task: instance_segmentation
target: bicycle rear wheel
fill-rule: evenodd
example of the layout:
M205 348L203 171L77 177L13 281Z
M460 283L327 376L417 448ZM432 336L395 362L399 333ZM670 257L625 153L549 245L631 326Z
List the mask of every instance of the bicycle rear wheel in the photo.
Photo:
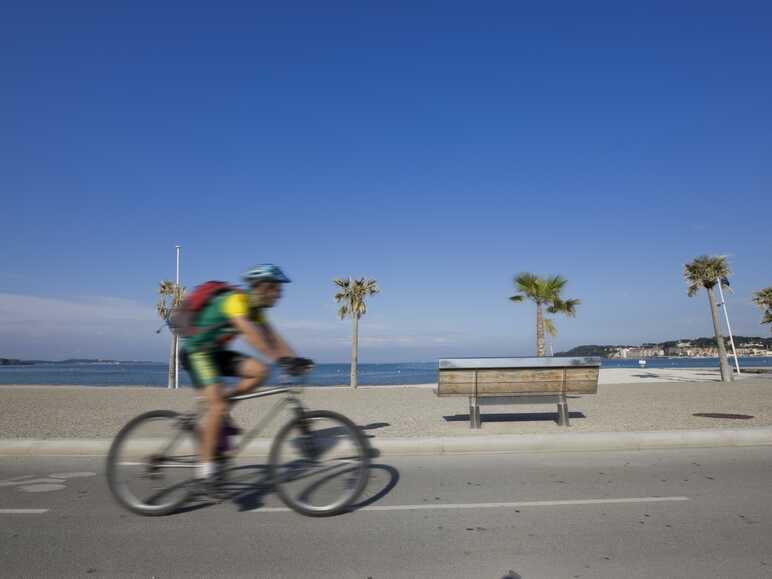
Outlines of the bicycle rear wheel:
M197 446L193 421L173 411L160 410L144 413L131 420L117 435L110 448L106 466L108 486L119 503L131 511L142 515L155 516L164 515L174 511L188 499L193 491L194 469L198 461Z
M287 423L278 433L271 448L269 460L269 471L277 493L287 506L299 513L309 516L331 516L342 512L352 505L363 492L369 476L369 447L359 428L345 416L329 411L311 411Z

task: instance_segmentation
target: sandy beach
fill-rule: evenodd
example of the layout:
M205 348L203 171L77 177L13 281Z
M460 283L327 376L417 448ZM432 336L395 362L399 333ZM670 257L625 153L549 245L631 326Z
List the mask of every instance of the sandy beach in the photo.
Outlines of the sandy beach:
M732 383L720 383L717 370L662 370L614 369L602 371L598 394L569 399L572 432L648 431L717 428L748 428L772 426L772 376L750 374ZM131 418L147 410L163 408L184 411L192 408L195 399L189 389L177 391L157 388L52 386L0 386L0 438L7 439L110 439ZM302 395L310 408L336 410L352 418L375 438L451 436L470 435L467 398L438 398L429 384L396 387L362 387L357 390L345 387L309 388ZM483 434L556 433L568 431L556 424L554 405L510 405L484 409ZM237 421L245 425L254 424L273 403L269 398L240 403L233 412ZM261 436L272 436L283 421L277 420L268 426ZM731 414L741 418L700 416Z

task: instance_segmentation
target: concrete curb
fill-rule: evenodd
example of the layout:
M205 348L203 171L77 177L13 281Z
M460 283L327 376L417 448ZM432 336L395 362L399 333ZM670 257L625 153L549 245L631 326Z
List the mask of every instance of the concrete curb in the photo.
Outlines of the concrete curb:
M490 435L424 438L370 438L371 443L382 455L425 455L482 453L635 450L681 448L702 448L758 446L772 446L772 428L756 428L758 429L661 431L499 435ZM9 439L0 441L0 456L106 456L112 441L108 439ZM270 448L271 439L259 439L250 443L242 455L252 457L267 456ZM153 448L151 440L146 448Z

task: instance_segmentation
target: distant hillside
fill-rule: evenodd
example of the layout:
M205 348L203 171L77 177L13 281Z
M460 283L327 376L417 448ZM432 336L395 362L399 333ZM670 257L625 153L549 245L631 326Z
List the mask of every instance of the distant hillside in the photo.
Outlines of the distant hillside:
M49 363L62 364L80 364L103 363L114 363L118 362L117 360L107 359L93 359L75 358L73 359L67 359L59 361L51 362Z
M588 356L598 356L606 358L612 352L621 346L589 345L580 345L566 352L556 352L554 356L577 356L581 357Z
M17 359L5 358L0 358L0 365L30 365L34 362L29 361L25 361Z
M620 348L639 347L658 347L663 349L667 347L671 347L680 342L687 342L698 348L716 347L716 340L712 337L700 337L657 343L646 343L639 346L623 345L581 345L564 352L557 352L554 356L598 356L607 358L610 353ZM734 336L734 340L736 347L740 348L752 344L758 344L763 345L765 349L772 349L772 338L768 337L756 337ZM729 338L725 336L724 340L727 347L729 347Z
M156 362L139 361L135 360L127 361L123 361L108 359L95 359L79 358L53 361L47 360L26 360L7 358L0 358L0 365L23 365L46 364L59 364L63 365L84 364L151 364Z

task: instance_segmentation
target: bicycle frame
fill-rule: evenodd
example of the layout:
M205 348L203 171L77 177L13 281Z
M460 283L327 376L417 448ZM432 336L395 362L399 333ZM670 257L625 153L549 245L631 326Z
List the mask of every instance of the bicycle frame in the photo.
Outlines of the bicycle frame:
M253 393L228 397L232 401L239 401L256 398L272 396L284 393L289 394L277 402L270 410L265 417L260 420L257 425L242 435L241 439L235 449L228 453L232 458L241 453L246 446L263 430L284 407L289 406L293 406L296 416L301 417L306 409L297 395L302 389L283 386L284 387L276 387Z
M276 403L267 414L256 426L245 433L235 448L227 452L228 458L236 458L252 440L258 436L271 421L286 406L291 405L297 417L302 417L305 409L298 395L303 391L297 385L303 382L299 382L289 386L283 386L270 388L257 392L235 396L230 396L229 400L234 402L256 398L271 396L284 393L289 394ZM176 445L185 430L193 430L203 414L197 409L180 415L181 425L180 430L166 445L158 454L164 456ZM195 457L188 467L194 468L197 462ZM199 400L197 406L206 406L203 402ZM282 382L287 383L287 377L282 377ZM305 428L302 428L306 435Z

